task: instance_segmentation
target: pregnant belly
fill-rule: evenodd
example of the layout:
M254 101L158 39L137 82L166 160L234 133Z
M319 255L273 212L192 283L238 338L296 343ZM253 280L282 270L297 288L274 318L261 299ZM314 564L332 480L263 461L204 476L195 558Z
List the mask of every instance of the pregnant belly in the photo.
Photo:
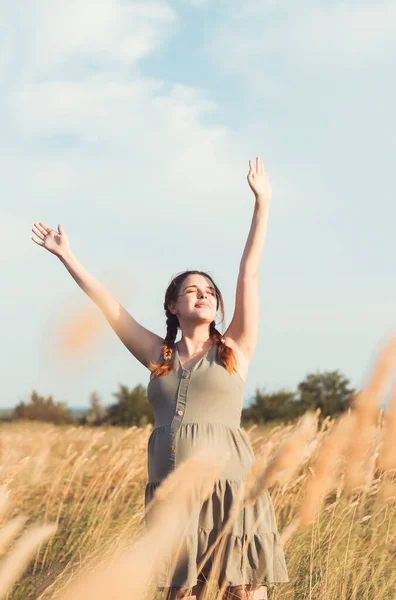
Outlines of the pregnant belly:
M166 425L153 429L148 442L148 476L150 482L157 482L163 480L171 471L200 450L209 451L211 456L215 456L217 460L224 463L223 469L217 477L223 479L240 480L245 478L255 459L253 451L248 436L244 430L239 427L231 427L219 422L212 422L208 423L182 423L175 432L171 430L171 425Z

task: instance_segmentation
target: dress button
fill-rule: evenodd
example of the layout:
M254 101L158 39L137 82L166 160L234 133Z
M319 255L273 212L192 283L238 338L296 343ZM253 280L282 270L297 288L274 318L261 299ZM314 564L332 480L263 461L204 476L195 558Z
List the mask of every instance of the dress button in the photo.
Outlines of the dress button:
M170 446L170 450L173 451L175 450L175 446L171 445L173 446Z
M183 411L182 410L178 410L178 415L182 415L183 413Z
M187 372L183 374L183 378L186 379L190 376L189 375Z

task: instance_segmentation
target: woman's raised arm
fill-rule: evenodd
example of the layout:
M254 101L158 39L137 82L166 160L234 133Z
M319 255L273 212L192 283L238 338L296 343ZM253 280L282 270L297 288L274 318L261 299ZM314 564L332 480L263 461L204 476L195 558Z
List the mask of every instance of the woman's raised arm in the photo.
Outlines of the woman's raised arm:
M140 325L112 295L106 286L94 276L80 263L71 250L68 238L61 224L58 225L58 231L52 229L42 222L34 224L33 232L41 241L31 238L35 243L43 247L59 258L79 286L93 301L101 310L112 328L119 338L136 359L148 368L149 362L158 360L164 339Z
M254 168L253 161L249 159L249 172L247 177L249 185L255 195L255 204L253 216L249 233L241 261L237 283L235 307L233 317L229 326L223 335L227 343L234 342L248 362L252 359L257 344L259 327L259 294L258 277L259 265L266 236L269 209L272 196L272 187L269 181L261 159L256 157L256 168Z

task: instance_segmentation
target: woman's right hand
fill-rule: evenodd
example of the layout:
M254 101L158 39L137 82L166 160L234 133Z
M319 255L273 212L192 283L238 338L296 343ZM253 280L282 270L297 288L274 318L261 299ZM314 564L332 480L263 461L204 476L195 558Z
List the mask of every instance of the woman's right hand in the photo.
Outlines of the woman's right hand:
M60 257L71 248L70 246L68 238L61 224L58 225L58 231L52 229L43 222L39 222L38 224L34 223L33 232L41 241L37 241L34 237L30 238L37 244L45 248L55 255Z

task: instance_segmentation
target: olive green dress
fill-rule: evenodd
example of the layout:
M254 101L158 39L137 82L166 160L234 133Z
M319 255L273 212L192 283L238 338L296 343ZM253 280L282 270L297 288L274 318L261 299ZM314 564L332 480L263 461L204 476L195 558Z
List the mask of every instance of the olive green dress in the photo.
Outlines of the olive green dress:
M145 492L145 507L149 503L162 480L201 445L215 444L216 449L228 456L225 466L216 481L211 496L202 505L196 527L186 538L182 559L172 577L165 563L159 574L156 582L158 587L178 586L191 587L197 584L197 568L226 522L230 508L255 459L254 453L247 433L240 427L244 382L238 373L229 373L217 355L217 344L213 344L201 359L190 369L182 368L175 343L173 355L174 372L154 379L151 375L146 394L155 414L154 427L148 441L148 481ZM227 537L226 551L222 562L219 585L226 581L228 586L274 582L287 582L289 579L271 498L267 490L253 506L242 509ZM209 578L213 555L202 571L205 578ZM252 537L248 534L261 517L261 523Z

